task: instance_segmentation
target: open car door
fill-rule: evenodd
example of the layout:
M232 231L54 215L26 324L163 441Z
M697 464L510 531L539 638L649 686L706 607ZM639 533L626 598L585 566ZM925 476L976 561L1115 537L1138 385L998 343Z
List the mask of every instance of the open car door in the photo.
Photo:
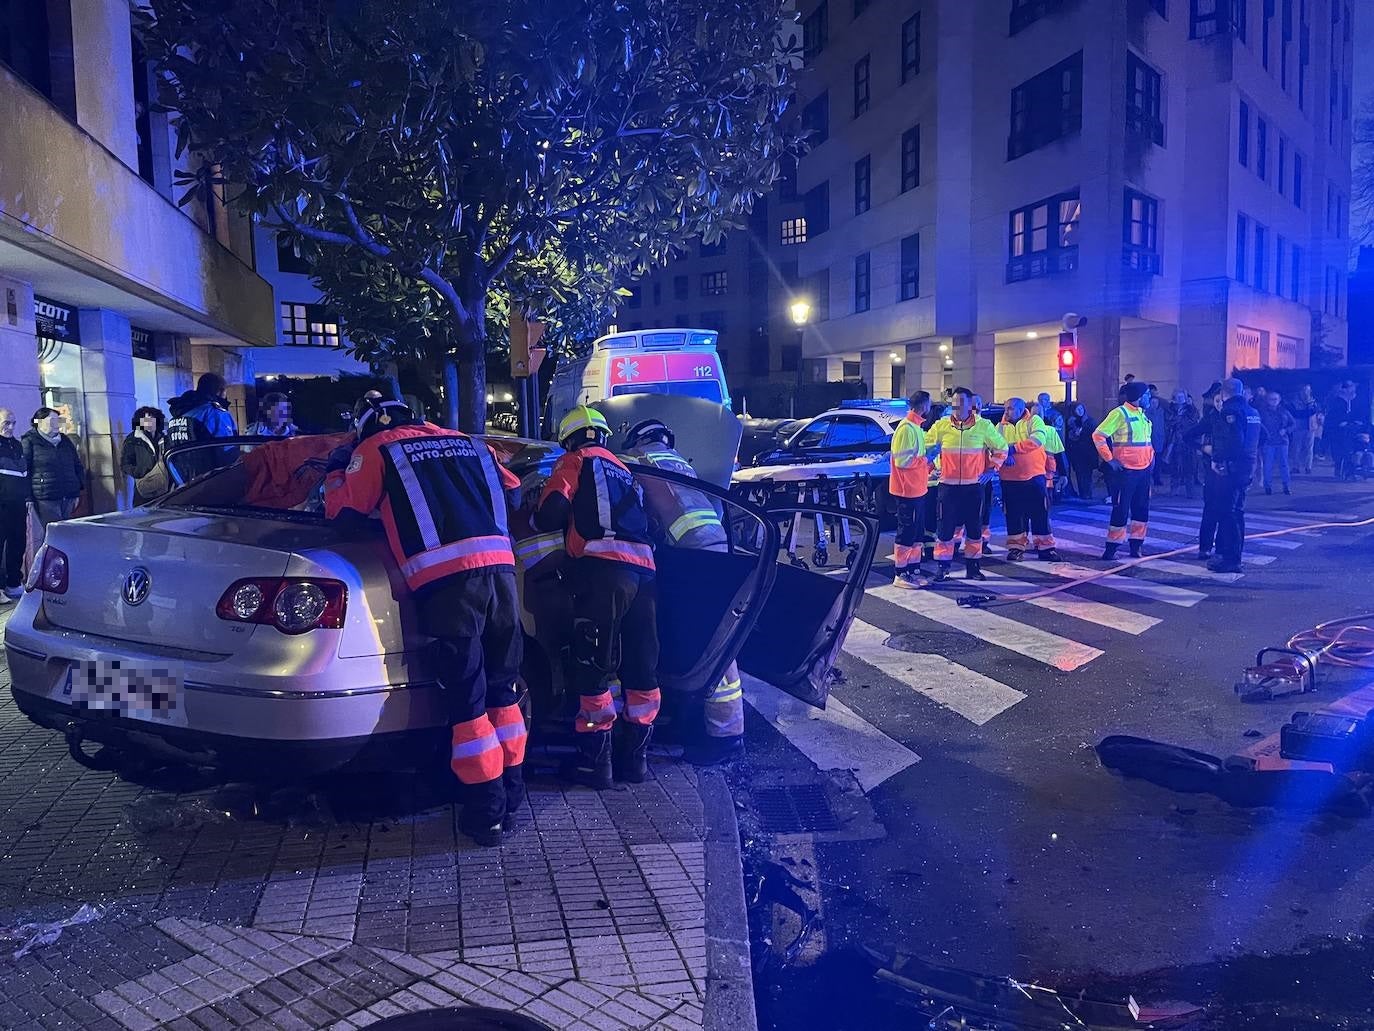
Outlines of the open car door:
M877 547L879 535L877 518L830 506L814 505L770 506L767 514L780 539L774 587L738 657L740 669L816 707L824 708L828 695L828 678L860 602Z
M718 683L749 638L773 590L778 568L779 533L773 521L755 506L730 497L724 490L704 481L637 464L628 465L642 490L654 537L658 585L658 622L660 642L659 678L662 689L699 694ZM679 515L684 502L695 510L714 514L706 519L705 532L691 535L679 544L671 542L665 530Z

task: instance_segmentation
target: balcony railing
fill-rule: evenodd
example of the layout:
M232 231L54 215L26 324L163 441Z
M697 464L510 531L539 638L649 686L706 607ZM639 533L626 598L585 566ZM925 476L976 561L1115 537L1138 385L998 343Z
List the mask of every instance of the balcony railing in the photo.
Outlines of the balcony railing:
M1078 267L1078 248L1074 246L1029 254L1012 258L1007 264L1006 276L1008 284L1056 274L1075 271Z
M1161 255L1156 251L1136 244L1125 244L1123 248L1122 261L1124 267L1133 270L1153 275L1161 275L1162 265Z

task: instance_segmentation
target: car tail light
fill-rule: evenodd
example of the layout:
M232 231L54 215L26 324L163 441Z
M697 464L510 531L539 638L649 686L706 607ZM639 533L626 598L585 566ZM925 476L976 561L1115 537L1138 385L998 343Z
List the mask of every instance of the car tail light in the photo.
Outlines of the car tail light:
M68 557L63 551L44 543L37 552L29 574L26 589L55 594L65 594L68 588L69 568Z
M224 592L216 606L216 614L223 620L276 626L283 634L299 634L320 628L337 629L343 627L347 596L346 585L336 580L299 578L255 578L236 581Z

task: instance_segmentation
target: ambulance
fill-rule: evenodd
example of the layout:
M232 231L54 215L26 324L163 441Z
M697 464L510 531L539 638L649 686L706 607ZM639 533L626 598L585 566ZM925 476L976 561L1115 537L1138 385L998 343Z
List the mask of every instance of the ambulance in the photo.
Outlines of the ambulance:
M684 327L617 332L596 339L588 356L562 361L551 382L543 420L543 437L552 440L563 417L572 407L630 394L661 394L701 398L730 409L731 401L717 347L718 332Z

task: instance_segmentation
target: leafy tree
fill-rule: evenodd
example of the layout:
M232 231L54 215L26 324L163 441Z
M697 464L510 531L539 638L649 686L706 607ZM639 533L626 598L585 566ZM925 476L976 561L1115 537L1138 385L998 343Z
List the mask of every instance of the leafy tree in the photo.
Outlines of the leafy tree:
M1367 241L1374 239L1374 97L1366 101L1355 121L1352 143L1353 158L1352 207L1352 235L1356 240Z
M198 190L229 184L239 207L278 222L312 251L317 279L367 359L410 355L442 363L463 427L476 430L483 422L488 318L515 305L569 337L607 316L619 285L666 260L694 236L713 241L742 219L777 174L779 158L794 140L783 114L791 94L791 52L780 43L784 0L233 0L149 0L143 32L158 67L180 147L204 159L200 170L182 177Z

